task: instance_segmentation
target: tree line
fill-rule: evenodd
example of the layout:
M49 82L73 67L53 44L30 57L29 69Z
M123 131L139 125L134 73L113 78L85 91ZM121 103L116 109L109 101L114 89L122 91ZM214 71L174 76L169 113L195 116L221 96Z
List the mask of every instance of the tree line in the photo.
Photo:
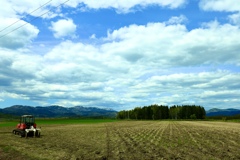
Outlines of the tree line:
M147 106L141 107L135 107L135 108L131 110L127 110L119 111L117 115L117 118L120 119L127 119L146 120L152 120L171 119L204 119L206 115L206 113L204 107L199 106L195 105L181 105L183 106L175 105L170 107L161 105L154 104L154 105Z

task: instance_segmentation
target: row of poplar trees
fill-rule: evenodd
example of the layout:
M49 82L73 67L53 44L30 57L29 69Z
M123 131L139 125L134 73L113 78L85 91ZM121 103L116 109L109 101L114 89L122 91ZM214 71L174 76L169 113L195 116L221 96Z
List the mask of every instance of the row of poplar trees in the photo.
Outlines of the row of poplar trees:
M127 110L119 111L117 115L117 118L120 119L127 119L146 120L151 120L170 119L204 119L206 115L206 113L204 107L193 105L184 105L180 106L176 105L170 107L170 108L167 106L159 105L155 104L155 105L146 106L142 107L137 107L131 110Z

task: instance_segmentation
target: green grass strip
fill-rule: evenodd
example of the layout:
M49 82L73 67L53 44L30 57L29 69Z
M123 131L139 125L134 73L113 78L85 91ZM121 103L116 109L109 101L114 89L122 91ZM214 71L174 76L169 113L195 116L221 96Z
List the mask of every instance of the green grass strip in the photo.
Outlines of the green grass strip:
M36 120L36 123L39 125L43 125L58 124L88 124L101 123L110 122L114 122L117 120L107 119L40 119Z
M63 124L87 124L102 123L111 122L115 122L118 120L112 119L68 119L58 118L60 119L56 118L53 118L49 119L36 119L35 121L37 125L37 126L42 125L46 125ZM0 127L8 127L13 126L11 127L16 127L19 122L18 120L12 120L10 121L0 121Z

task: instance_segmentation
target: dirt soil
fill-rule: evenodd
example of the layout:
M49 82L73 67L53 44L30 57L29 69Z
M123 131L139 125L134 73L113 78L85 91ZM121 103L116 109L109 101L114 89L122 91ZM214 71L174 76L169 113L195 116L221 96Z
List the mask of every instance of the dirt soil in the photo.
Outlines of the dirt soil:
M94 159L107 160L142 160L183 159L197 159L201 160L206 159L218 160L227 159L240 159L240 123L197 121L124 121L120 122L93 124L59 125L48 125L42 126L42 134L41 138L21 138L17 137L11 133L13 128L9 127L0 127L0 160L19 160L27 159L66 160L90 160Z

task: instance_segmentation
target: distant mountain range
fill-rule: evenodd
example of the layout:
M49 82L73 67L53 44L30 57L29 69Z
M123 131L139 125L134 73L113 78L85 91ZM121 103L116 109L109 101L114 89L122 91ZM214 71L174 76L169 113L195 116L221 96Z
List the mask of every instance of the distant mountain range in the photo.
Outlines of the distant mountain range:
M13 106L2 109L0 109L0 113L5 114L17 116L19 116L28 114L33 115L36 117L116 117L117 111L110 109L105 109L93 107L89 107L77 106L69 108L64 107L56 105L48 106L45 107L39 106L36 107L19 105L15 105Z
M232 108L224 109L212 108L214 109L211 109L207 111L206 112L206 116L228 116L240 115L240 109L236 109Z
M31 106L17 105L1 109L0 110L0 118L4 115L6 115L19 116L28 114L33 115L36 117L50 117L48 118L55 117L116 117L117 113L117 111L110 109L106 109L94 107L87 107L79 106L71 107L69 108L56 105L48 106L44 107L40 106L35 107ZM240 109L233 109L235 108L222 109L214 108L207 111L206 110L206 115L207 117L212 116L229 116L240 115Z

